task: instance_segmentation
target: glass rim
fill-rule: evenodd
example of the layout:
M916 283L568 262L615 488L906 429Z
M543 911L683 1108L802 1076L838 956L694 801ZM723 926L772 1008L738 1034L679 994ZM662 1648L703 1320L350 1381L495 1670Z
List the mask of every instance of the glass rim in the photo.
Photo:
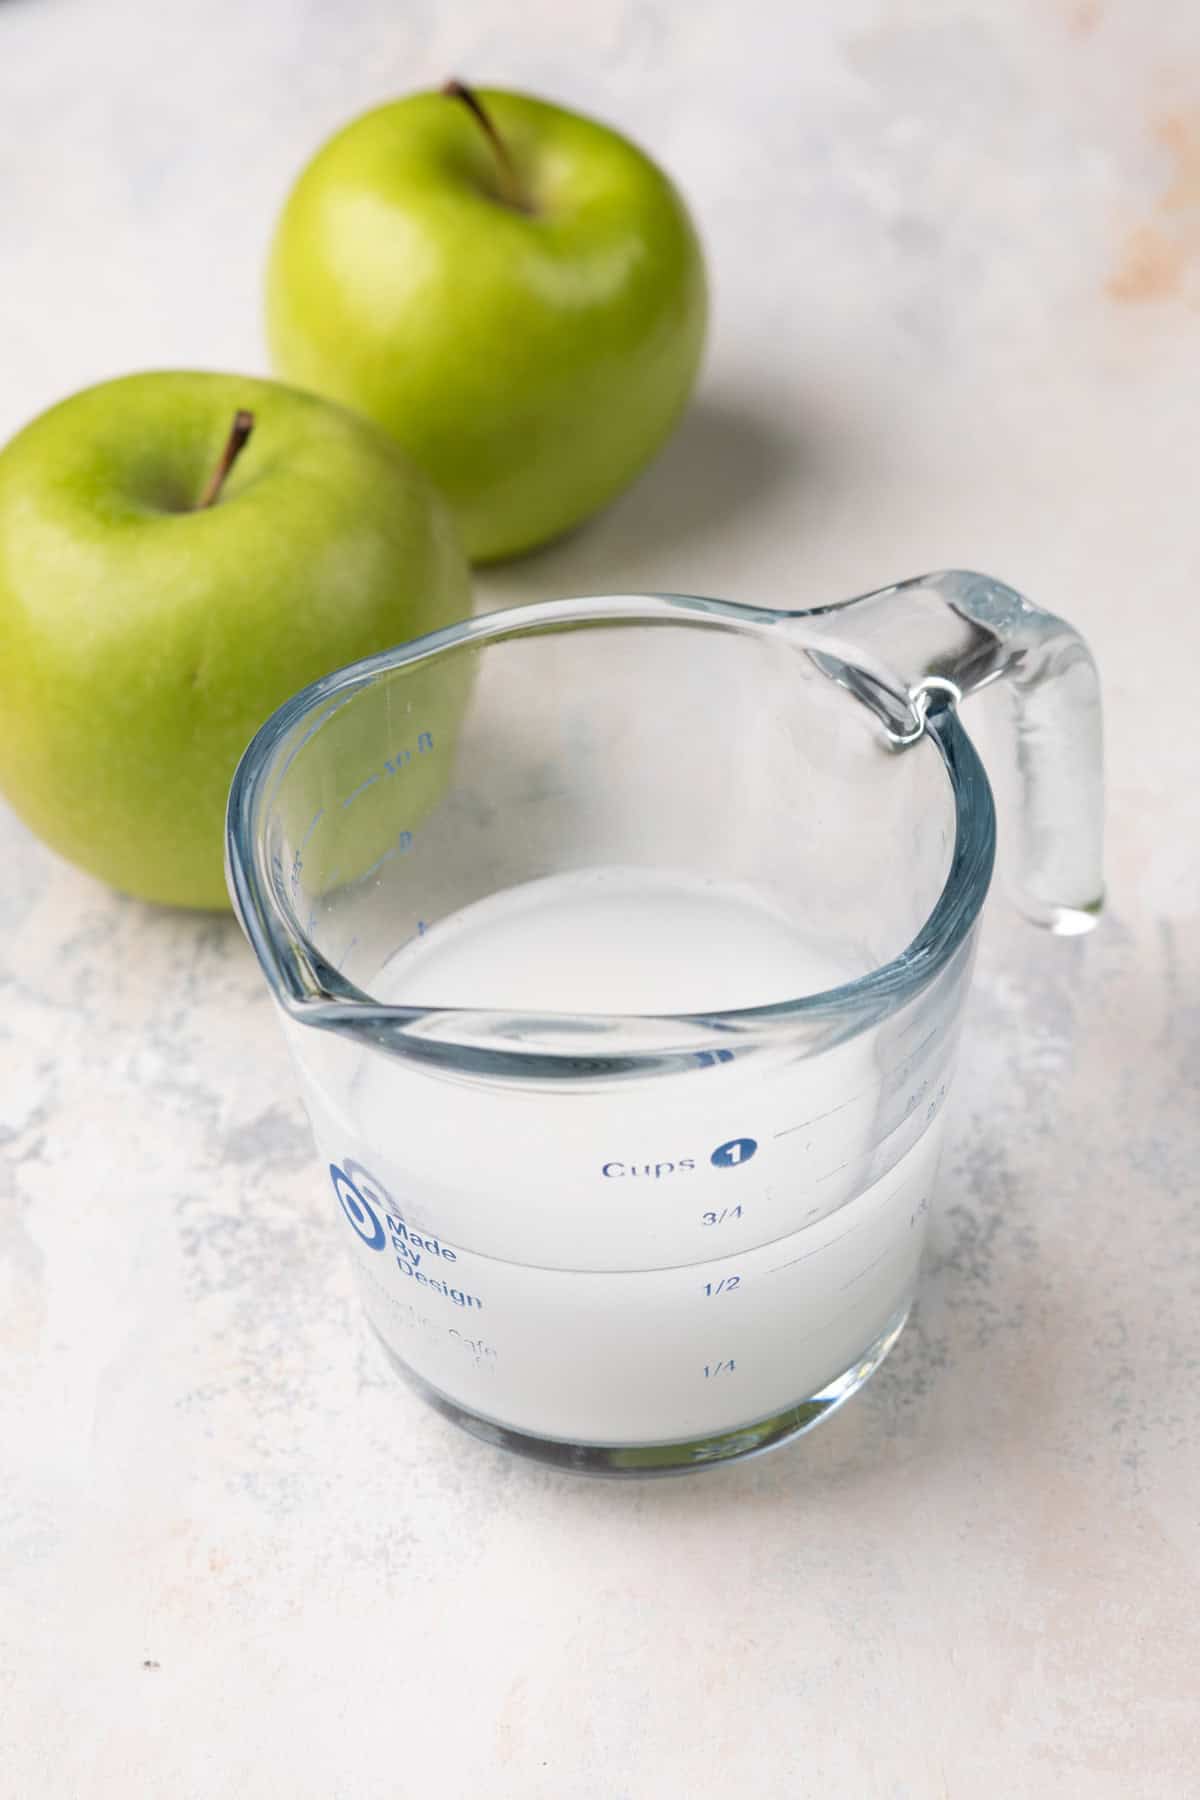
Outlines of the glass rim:
M830 613L831 607L780 611L682 593L636 593L535 602L481 614L357 661L312 682L283 703L259 728L241 756L231 784L226 817L226 874L233 906L276 1000L297 1023L366 1033L372 1041L435 1062L490 1075L578 1074L583 1063L599 1074L678 1057L695 1064L697 1050L786 1034L809 1027L847 1037L908 1003L932 981L960 948L981 911L992 877L996 841L995 806L985 769L952 704L934 705L922 720L949 779L955 812L955 835L947 877L929 913L909 943L890 960L834 988L752 1007L681 1013L609 1013L389 1004L377 1000L330 965L313 944L268 864L258 822L296 755L340 708L382 679L446 651L578 626L705 623L759 635ZM598 1035L589 1045L545 1049L546 1034L569 1023L592 1025ZM604 1051L604 1029L636 1035L636 1053Z

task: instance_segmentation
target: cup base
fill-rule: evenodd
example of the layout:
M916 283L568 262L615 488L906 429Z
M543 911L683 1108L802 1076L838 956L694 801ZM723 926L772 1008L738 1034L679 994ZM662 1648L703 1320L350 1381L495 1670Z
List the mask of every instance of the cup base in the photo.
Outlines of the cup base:
M810 1431L853 1396L877 1370L901 1336L911 1306L907 1303L862 1355L821 1390L759 1420L705 1438L626 1446L577 1443L525 1433L470 1411L417 1375L371 1327L390 1367L438 1413L475 1437L540 1464L579 1473L614 1478L631 1478L676 1475L756 1456L779 1448Z

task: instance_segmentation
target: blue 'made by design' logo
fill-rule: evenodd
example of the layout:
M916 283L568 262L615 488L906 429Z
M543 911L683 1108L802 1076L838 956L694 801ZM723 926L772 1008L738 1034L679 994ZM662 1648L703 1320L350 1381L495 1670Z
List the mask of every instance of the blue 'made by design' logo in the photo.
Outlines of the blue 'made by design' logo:
M382 1250L385 1243L384 1227L362 1188L347 1171L353 1170L359 1181L373 1190L378 1190L379 1185L362 1166L348 1159L345 1170L332 1162L329 1167L335 1193L345 1215L362 1241L372 1250ZM377 1191L373 1197L380 1198Z

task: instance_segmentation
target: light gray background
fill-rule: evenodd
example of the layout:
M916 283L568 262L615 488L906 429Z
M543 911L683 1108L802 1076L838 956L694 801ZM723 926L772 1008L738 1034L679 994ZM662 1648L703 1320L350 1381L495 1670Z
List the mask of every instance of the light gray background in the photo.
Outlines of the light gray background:
M485 1796L665 1800L727 1795L1181 1800L1198 1792L1199 1214L1197 1208L1197 490L1200 357L1200 29L1193 9L1099 0L767 4L214 0L4 0L0 7L0 431L91 380L146 365L264 368L258 313L263 246L290 177L330 129L374 101L451 74L546 92L625 126L668 164L694 203L715 276L712 348L696 407L656 467L603 518L551 552L479 582L481 604L601 587L670 586L803 605L945 563L988 568L1075 620L1091 639L1107 679L1112 912L1087 943L1043 940L992 902L917 1321L872 1389L814 1437L767 1462L658 1486L599 1486L525 1467L454 1433L393 1384L366 1343L264 987L231 922L162 914L104 893L0 816L0 1345L0 1789L25 1798Z

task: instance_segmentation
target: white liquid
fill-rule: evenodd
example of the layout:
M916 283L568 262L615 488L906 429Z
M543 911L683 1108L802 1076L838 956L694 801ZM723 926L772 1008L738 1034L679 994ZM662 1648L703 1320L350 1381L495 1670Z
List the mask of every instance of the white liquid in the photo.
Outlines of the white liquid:
M595 1013L682 1014L766 1005L833 987L863 972L819 954L787 920L763 904L751 890L697 883L643 871L601 869L532 882L467 907L400 952L372 987L376 997L396 1003Z
M595 1083L516 1083L468 1079L367 1050L342 1097L310 1089L310 1110L354 1237L347 1235L370 1318L388 1347L429 1383L467 1409L517 1430L570 1442L632 1446L695 1438L743 1426L817 1394L848 1371L904 1316L915 1281L938 1152L946 1054L927 1027L918 1045L866 1033L818 1056L799 1057L787 1046L748 1054L735 1038L728 1062L704 1054L681 1074ZM472 905L404 948L369 987L391 1003L576 1013L687 1013L768 1004L827 989L856 973L807 943L797 929L743 891L614 870L549 878Z

